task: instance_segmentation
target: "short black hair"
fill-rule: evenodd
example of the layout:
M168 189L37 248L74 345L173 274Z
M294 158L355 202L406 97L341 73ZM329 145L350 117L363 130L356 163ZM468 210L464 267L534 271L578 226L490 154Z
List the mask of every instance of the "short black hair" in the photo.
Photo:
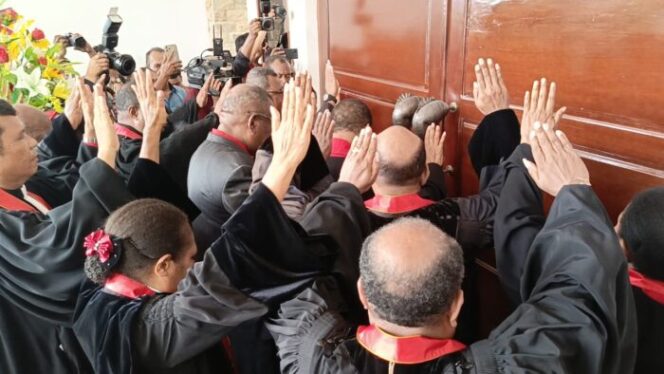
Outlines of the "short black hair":
M346 130L358 134L365 127L372 124L372 116L369 107L363 102L357 99L350 98L341 100L334 108L332 111L332 118L335 122L335 131L342 130Z
M16 116L17 114L16 110L15 109L12 105L12 104L5 100L1 99L0 100L0 116ZM1 141L0 143L0 154L2 154L3 149L3 145ZM4 130L2 126L0 126L0 136L2 136L3 130Z
M236 55L240 50L246 41L246 38L247 40L249 34L248 33L244 33L235 38ZM248 58L251 56L244 56Z
M459 243L429 222L421 218L405 217L397 220L381 228L368 237L363 244L360 259L360 279L367 300L373 307L373 312L383 320L402 326L411 327L420 327L429 325L436 318L450 309L461 286L464 274L463 253ZM428 232L431 245L435 245L438 255L430 259L426 270L415 274L407 272L387 272L376 259L376 253L382 250L375 243L377 238L398 225L417 225L424 228Z
M621 218L619 234L626 244L630 259L636 269L647 277L664 281L664 187L656 187L640 192L629 204Z
M426 170L426 153L423 143L420 143L419 149L415 152L413 157L407 163L403 163L399 165L394 165L387 162L379 157L379 176L391 185L401 185L418 180Z
M165 51L163 48L159 47L154 47L149 50L148 51L145 56L145 61L146 67L149 67L150 63L149 62L150 58L150 54L154 52L165 53Z
M1 99L0 100L0 116L16 116L17 114L16 110L15 109L12 105L12 104L5 100Z

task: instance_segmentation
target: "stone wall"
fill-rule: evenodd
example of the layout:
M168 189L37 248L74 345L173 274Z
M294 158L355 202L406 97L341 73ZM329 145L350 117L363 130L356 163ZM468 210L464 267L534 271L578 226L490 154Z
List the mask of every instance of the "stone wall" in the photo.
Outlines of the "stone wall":
M222 26L224 49L230 50L234 56L236 53L234 41L236 37L246 32L248 28L247 0L206 0L206 11L208 19L208 25L210 40L210 47L212 47L212 25L216 22L220 22Z

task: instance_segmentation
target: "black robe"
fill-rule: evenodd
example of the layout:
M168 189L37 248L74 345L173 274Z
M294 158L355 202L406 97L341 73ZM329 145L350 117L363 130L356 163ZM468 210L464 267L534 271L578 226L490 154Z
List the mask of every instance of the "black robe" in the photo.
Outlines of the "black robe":
M216 114L212 113L196 123L181 126L170 132L166 130L160 143L160 163L169 173L173 179L180 187L183 191L187 191L187 176L189 167L189 163L193 154L206 138L212 128L215 128L218 124L218 118ZM131 139L120 135L120 147L116 161L118 173L127 181L132 172L139 157L142 141L141 139Z
M46 215L36 213L0 211L0 321L0 373L66 373L77 372L76 347L72 348L71 334L66 329L70 324L79 284L83 277L83 260L82 241L85 236L101 225L109 213L132 199L118 175L100 160L94 160L80 168L80 179L74 190L74 197L71 202L54 209ZM83 366L79 372L87 372Z
M112 293L88 281L83 285L74 317L74 330L87 356L92 363L96 374L190 373L194 374L215 373L232 373L232 367L229 356L222 346L222 337L235 326L242 322L263 315L267 309L262 305L239 292L230 285L228 279L219 268L215 248L210 248L202 262L196 263L179 285L177 293L171 294L158 294L134 299ZM261 209L261 201L256 201L249 209Z
M637 311L638 331L638 349L634 374L660 373L664 373L664 305L647 296L639 287L632 287Z
M226 242L220 265L233 284L242 291L263 302L273 311L284 301L291 298L300 291L308 286L320 275L330 275L338 279L343 297L351 306L351 320L362 322L364 318L355 287L355 283L359 275L358 260L362 242L369 233L369 222L360 193L354 186L344 183L335 183L312 202L298 222L290 220L281 206L271 193L261 185L244 203L257 199L273 201L260 211L238 210L232 218L240 216L245 225L224 226L221 241ZM262 319L252 323L246 323L231 334L231 342L237 347L236 352L242 373L258 373L279 372L274 343L268 332L264 328ZM266 232L264 227L275 227ZM218 240L213 246L220 245Z
M529 179L524 168L511 168L500 199L495 222L496 248L498 261L505 263L505 255L513 261L511 267L502 266L499 270L503 282L512 289L518 289L521 302L514 312L484 340L474 343L453 363L447 363L444 368L437 368L435 372L458 373L535 372L611 373L630 373L633 368L636 350L636 332L635 309L627 274L627 266L610 221L601 203L589 186L566 186L559 192L544 226L535 228L539 219L530 219L531 215L541 216L542 207L531 204L539 199L539 190ZM296 372L301 368L315 368L315 373L357 373L366 358L354 362L352 352L344 343L349 335L343 328L343 316L324 302L312 302L305 308L300 304L283 303L278 318L268 326L279 348L283 372ZM398 364L395 373L401 372ZM298 300L307 296L302 293ZM506 284L515 281L519 284Z

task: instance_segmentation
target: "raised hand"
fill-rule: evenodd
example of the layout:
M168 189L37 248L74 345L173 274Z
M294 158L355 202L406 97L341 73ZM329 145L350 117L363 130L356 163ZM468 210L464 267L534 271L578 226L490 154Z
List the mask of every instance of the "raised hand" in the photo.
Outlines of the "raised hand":
M536 184L544 191L555 197L564 186L577 184L590 186L589 173L583 161L574 150L572 145L562 131L554 131L552 123L542 124L535 122L530 136L530 140L535 164L523 158L524 164Z
M214 78L213 74L209 74L203 85L198 92L196 97L196 101L199 108L203 108L207 104L210 90L212 82Z
M230 79L228 80L227 80L222 89L217 100L212 111L218 115L221 115L223 103L228 94L233 86L232 80Z
M338 81L335 76L334 68L329 59L326 64L325 71L325 89L327 94L336 98L338 98L340 91L340 86Z
M353 184L362 193L368 191L376 180L378 173L378 164L376 158L377 138L368 125L353 140L350 151L345 159L340 172L339 181Z
M284 98L281 115L275 107L270 108L272 120L272 141L274 153L273 159L263 179L262 183L271 190L279 201L283 199L297 167L304 158L309 146L314 119L314 111L308 100L311 94L311 78L306 74L303 87L296 85L297 80L287 84L284 90Z
M114 122L111 117L107 102L102 78L94 85L94 127L97 138L98 150L98 158L108 164L111 168L115 168L115 161L119 145L119 141L115 131Z
M144 135L150 135L155 132L159 137L167 121L167 115L165 107L165 94L162 90L156 91L152 83L152 72L147 69L144 71L140 69L134 73L134 78L135 82L132 86L133 91L135 92L140 105L140 109L145 122Z
M434 163L442 167L444 160L444 143L446 135L441 126L434 123L432 123L426 130L424 142L426 155L426 164Z
M83 78L78 78L77 83L77 91L79 92L80 102L84 125L83 142L89 144L97 144L96 134L94 126L94 100L92 92L85 82Z
M484 58L480 58L474 68L476 80L473 84L473 93L475 105L482 114L487 115L496 111L509 108L509 95L502 76L500 65L494 63L492 59L488 59L485 63Z
M328 159L331 153L334 124L330 111L326 109L326 111L322 113L318 113L313 129L313 134L316 139L318 143L322 153L325 159Z
M524 108L521 123L521 143L529 143L530 134L535 122L544 123L553 122L556 127L567 108L563 107L554 113L556 94L556 83L552 82L547 92L547 79L542 77L540 81L535 80L533 84L532 91L527 91L524 95Z
M78 129L83 120L83 112L81 104L81 97L78 86L77 84L72 90L69 96L65 102L64 113L65 116L74 130Z

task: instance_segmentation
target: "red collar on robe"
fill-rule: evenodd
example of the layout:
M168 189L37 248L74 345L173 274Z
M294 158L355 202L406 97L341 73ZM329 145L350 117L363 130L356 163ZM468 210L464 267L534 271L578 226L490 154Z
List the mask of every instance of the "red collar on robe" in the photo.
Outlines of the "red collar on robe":
M248 154L253 155L250 151L247 145L245 144L239 139L232 135L222 130L218 129L213 129L212 128L211 133L216 136L227 140L231 142Z
M35 213L40 212L37 208L25 201L9 193L2 189L0 189L0 208L12 211L34 212ZM27 195L38 202L40 204L44 206L47 210L51 209L50 205L41 197L31 192L27 192Z
M645 294L652 299L657 302L664 305L664 281L661 281L648 278L631 267L629 270L629 278L631 285L637 287L642 290L644 294Z
M409 212L434 204L434 201L422 198L417 193L398 196L388 196L376 195L370 199L365 201L365 207L370 210L383 213L402 213Z
M401 364L417 364L427 362L454 353L464 350L466 346L458 341L451 339L436 339L419 336L405 337L398 337L390 335L384 332L377 327L372 325L368 326L359 326L356 336L358 341L363 347L374 355L386 361Z
M337 158L345 158L350 150L351 143L343 139L339 138L334 138L333 136L332 143L331 152L330 156Z
M104 284L104 289L108 290L115 294L134 299L146 296L152 296L157 293L142 283L121 274L115 273L107 278Z
M131 140L141 140L142 138L142 134L137 130L130 127L119 123L115 123L115 128L117 135L122 136Z

